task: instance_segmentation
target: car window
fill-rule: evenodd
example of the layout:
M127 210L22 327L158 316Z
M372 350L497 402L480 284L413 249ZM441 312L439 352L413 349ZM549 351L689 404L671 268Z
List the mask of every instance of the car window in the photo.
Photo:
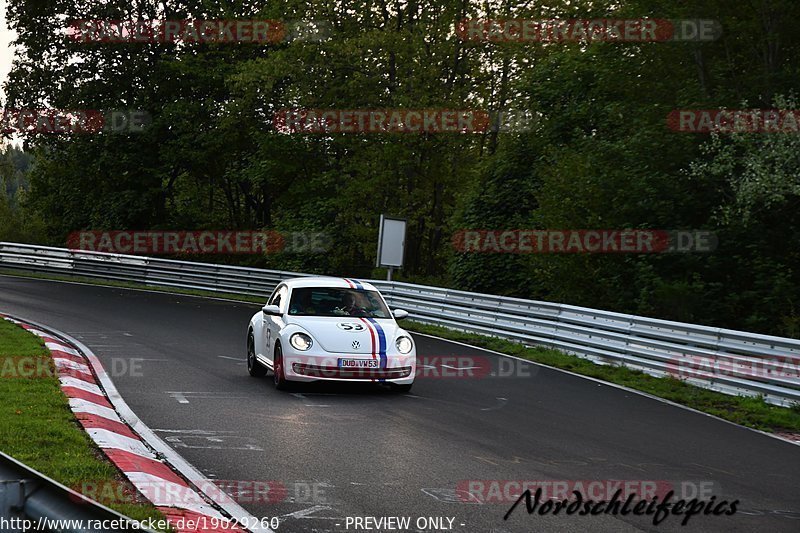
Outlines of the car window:
M327 287L314 287L312 288L297 288L293 290L289 310L289 315L300 316L347 316L381 318L387 318L391 317L390 311L385 305L378 292L374 291Z
M269 303L271 305L275 305L280 307L288 290L286 286L282 284L276 291L273 295Z

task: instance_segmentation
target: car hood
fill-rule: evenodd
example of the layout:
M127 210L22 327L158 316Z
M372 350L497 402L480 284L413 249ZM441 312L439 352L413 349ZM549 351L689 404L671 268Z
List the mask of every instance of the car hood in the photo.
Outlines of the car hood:
M379 353L382 334L384 346L386 350L393 344L399 328L393 319L366 319L362 320L351 317L307 317L291 317L288 322L306 330L320 346L324 351L332 353L372 354L373 338L375 345L375 352ZM358 346L353 346L355 341Z

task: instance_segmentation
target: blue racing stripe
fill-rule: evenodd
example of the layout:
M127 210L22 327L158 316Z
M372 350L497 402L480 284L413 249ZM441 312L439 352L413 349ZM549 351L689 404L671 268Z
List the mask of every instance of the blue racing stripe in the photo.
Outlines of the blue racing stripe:
M380 368L384 370L387 366L387 352L386 354L387 346L386 337L384 332L382 328L377 321L373 318L366 318L369 323L373 325L378 334L379 344Z
M354 283L356 285L356 289L359 290L364 290L364 288L361 282L355 279L352 279L351 277L350 281Z

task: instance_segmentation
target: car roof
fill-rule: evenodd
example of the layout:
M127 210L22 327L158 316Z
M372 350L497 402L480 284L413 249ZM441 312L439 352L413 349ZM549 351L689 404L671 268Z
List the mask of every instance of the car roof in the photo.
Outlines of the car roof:
M344 288L355 288L365 290L377 291L377 289L371 284L358 279L350 278L344 278L324 276L309 276L307 277L300 277L288 279L281 282L291 289L307 287L321 287Z

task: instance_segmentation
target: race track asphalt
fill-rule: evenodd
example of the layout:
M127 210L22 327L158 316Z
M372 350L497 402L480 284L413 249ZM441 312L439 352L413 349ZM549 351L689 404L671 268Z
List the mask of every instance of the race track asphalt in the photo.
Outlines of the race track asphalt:
M95 351L133 412L197 468L226 487L238 486L237 501L256 517L282 517L278 531L371 531L355 527L354 517L410 517L411 530L438 531L417 519L440 517L453 519L452 532L584 531L800 531L800 447L722 421L611 386L430 337L415 335L419 359L432 367L408 395L397 394L378 385L304 385L288 393L275 391L269 378L249 378L244 363L246 325L258 305L160 293L0 276L0 312L40 322L72 335ZM527 514L521 504L506 522L503 518L513 501L496 502L512 480L561 482L561 490L578 482L621 480L672 488L690 500L697 489L700 499L740 500L734 516L697 515L683 528L679 516L669 516L656 527L651 516L576 516ZM252 490L267 485L273 492L254 498ZM469 487L491 501L480 503L470 497ZM479 369L453 370L469 361Z

